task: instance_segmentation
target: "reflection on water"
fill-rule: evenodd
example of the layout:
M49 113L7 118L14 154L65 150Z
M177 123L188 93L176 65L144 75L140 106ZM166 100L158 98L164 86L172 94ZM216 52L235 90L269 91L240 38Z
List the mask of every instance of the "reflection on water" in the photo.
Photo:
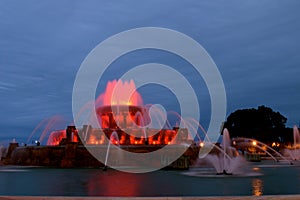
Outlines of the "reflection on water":
M133 174L113 171L110 170L109 172L100 172L93 174L93 177L88 180L87 189L88 187L88 196L119 196L117 195L126 196L138 196L141 189L139 186L143 181L144 180L140 180L141 176Z
M263 180L259 179L253 179L252 182L252 187L253 191L252 191L254 196L259 196L263 195Z
M181 171L174 171L162 170L149 173L133 174L118 171L111 169L104 171L100 169L66 169L44 168L31 168L4 166L0 166L0 195L61 196L76 196L131 197L135 196L139 197L176 196L220 196L224 195L231 196L238 196L251 195L255 196L272 195L279 195L299 194L300 182L300 161L299 165L287 166L285 167L273 165L272 167L260 167L254 164L255 171L263 174L258 176L216 176L218 175L210 176L186 175ZM266 160L262 164L269 164ZM199 168L196 172L201 172Z

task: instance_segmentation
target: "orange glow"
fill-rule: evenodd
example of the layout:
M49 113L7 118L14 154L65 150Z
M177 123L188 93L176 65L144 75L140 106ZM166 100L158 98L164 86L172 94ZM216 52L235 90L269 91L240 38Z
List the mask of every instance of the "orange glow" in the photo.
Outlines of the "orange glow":
M64 137L65 139L66 137L66 132L65 130L61 130L59 131L55 131L51 132L47 142L47 145L58 145Z
M95 135L91 135L88 142L86 143L91 144L98 144L96 143L96 139Z
M202 142L200 142L200 147L203 147L204 145L204 143Z
M252 143L253 146L256 146L257 144L256 140L255 142L254 140Z
M254 179L252 182L252 192L254 196L262 196L263 194L263 181L260 179Z
M126 135L121 135L120 144L125 144L126 137L124 136Z
M177 132L172 130L167 131L163 130L161 130L156 134L147 138L148 143L152 145L168 145L174 143L172 142L176 143L176 138ZM125 133L121 132L117 134L119 134L120 140L112 139L111 143L117 145L140 145L145 144L146 139L142 136L141 138L130 135L130 136ZM104 144L105 140L111 133L109 132L107 133L99 132L91 130L89 134L86 138L86 144L97 145L99 145ZM61 131L58 131L52 132L50 136L47 144L50 145L59 145L61 141L65 138L66 138L66 134L65 130ZM73 137L73 142L77 142L79 141L79 137L75 133ZM203 144L199 143L200 147Z
M75 135L74 133L73 140L73 142L79 142L78 134L77 130Z

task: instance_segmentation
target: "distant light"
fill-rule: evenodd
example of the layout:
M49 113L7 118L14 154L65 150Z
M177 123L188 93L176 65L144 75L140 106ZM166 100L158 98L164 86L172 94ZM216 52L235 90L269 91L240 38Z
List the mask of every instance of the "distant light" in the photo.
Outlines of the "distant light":
M258 144L256 143L258 142L254 141L252 142L253 146L256 146Z
M200 142L200 147L203 147L204 145L204 143L202 142Z
M253 170L256 171L260 171L260 168L256 167L253 167Z

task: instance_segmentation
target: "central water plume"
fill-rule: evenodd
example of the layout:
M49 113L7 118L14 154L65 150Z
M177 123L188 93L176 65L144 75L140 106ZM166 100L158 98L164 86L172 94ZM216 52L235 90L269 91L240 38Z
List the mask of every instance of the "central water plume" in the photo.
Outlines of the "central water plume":
M143 101L140 94L139 93L136 89L136 88L135 84L133 80L127 81L118 80L114 80L108 82L105 90L104 93L100 94L98 98L96 100L96 107L102 106L121 105L132 105L139 106L143 105Z
M241 169L246 162L243 156L239 155L238 151L233 147L231 145L231 141L230 137L229 132L226 128L223 130L222 141L221 145L217 144L214 144L210 142L205 142L202 148L207 148L211 149L210 153L205 156L204 158L200 157L199 158L198 165L208 164L214 168L215 170L217 175L232 175L239 174L243 173Z

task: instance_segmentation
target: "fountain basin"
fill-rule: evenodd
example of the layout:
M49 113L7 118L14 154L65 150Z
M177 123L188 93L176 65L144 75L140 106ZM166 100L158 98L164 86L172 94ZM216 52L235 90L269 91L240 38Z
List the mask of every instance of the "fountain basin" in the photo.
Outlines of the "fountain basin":
M90 146L79 145L75 142L70 142L65 145L57 146L22 146L22 147L15 145L15 147L10 154L3 157L2 162L5 165L39 166L71 168L94 167L104 167L104 164L94 157L90 152L104 159L107 153L108 145L88 145ZM122 153L122 151L129 151L135 153L146 153L160 149L163 146L155 145L122 145L118 147L113 144L110 149L108 162L109 166L124 167L130 167L141 166L140 161L128 160ZM168 168L175 169L188 169L190 165L197 156L199 149L198 147L189 147L185 153L179 158L168 166ZM153 166L158 166L172 158L165 158L163 159L159 159L161 163L153 163ZM171 152L173 147L175 153L181 145L170 145ZM153 162L157 162L157 160L153 160Z

